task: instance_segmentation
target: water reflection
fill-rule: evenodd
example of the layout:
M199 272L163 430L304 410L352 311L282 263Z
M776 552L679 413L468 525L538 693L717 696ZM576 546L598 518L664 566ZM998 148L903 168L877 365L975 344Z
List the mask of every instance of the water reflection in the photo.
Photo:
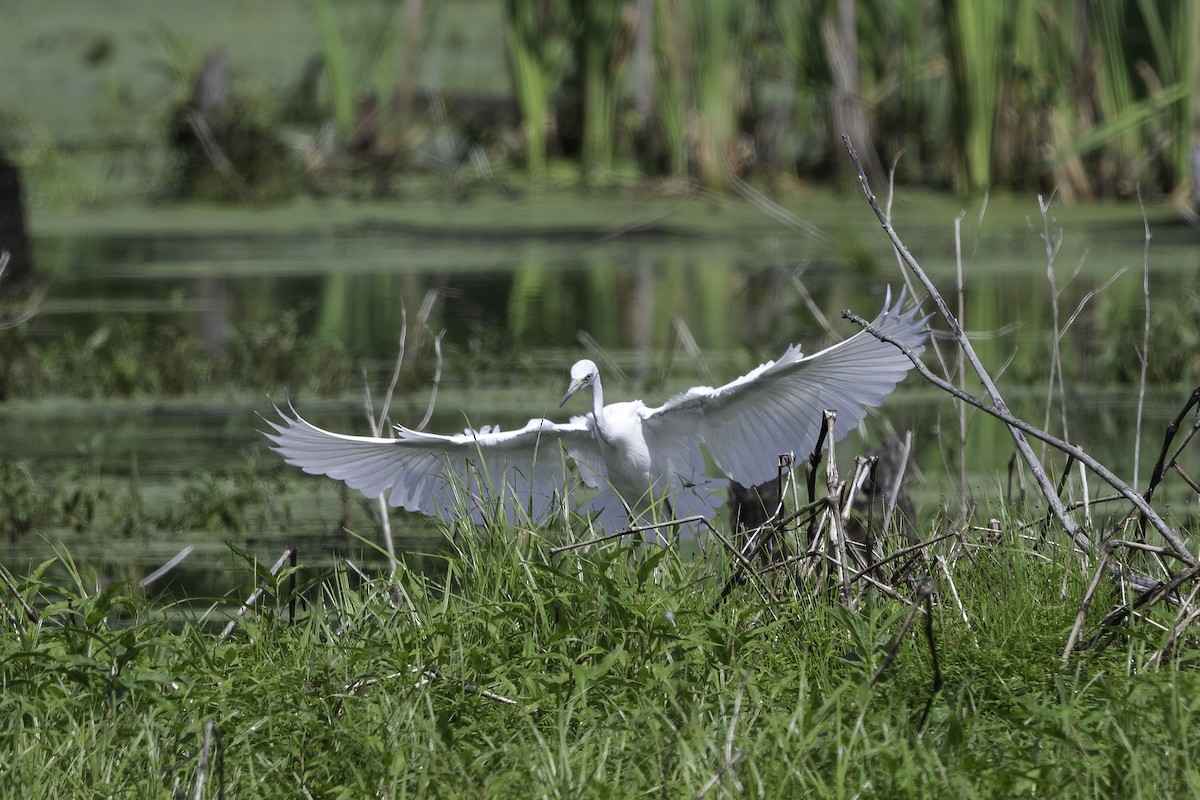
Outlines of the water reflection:
M685 240L584 243L515 238L476 239L433 246L425 239L377 232L355 240L354 249L337 246L342 238L298 235L162 236L97 236L72 249L73 258L55 270L55 291L40 322L41 331L72 329L85 334L114 311L136 321L195 313L194 327L212 339L221 327L261 321L290 308L310 308L309 329L352 346L366 358L385 357L394 349L402 305L414 312L430 288L439 290L444 300L431 324L448 330L447 343L463 345L482 327L503 331L508 347L574 347L578 330L587 330L604 347L640 350L668 345L671 334L670 317L681 316L704 349L755 345L766 338L785 341L804 331L791 324L778 328L798 301L780 269L794 269L796 261L778 265L756 256L739 257L735 248ZM876 279L831 264L805 269L804 280L822 307L877 293ZM812 322L797 314L793 321L810 330ZM41 250L57 250L54 242L42 242Z

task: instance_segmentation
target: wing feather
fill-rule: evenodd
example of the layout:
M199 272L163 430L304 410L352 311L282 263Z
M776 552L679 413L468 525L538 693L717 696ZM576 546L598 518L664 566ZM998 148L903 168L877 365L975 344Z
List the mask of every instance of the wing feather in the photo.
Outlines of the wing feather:
M649 412L646 423L660 434L660 438L690 434L704 441L713 460L731 479L746 485L756 485L776 476L778 454L791 451L804 458L815 448L826 408L838 411L834 434L839 439L859 425L869 407L878 406L912 367L911 360L897 348L864 331L810 356L804 356L799 347L793 345L776 361L768 362L722 387L696 387ZM919 355L927 338L926 318L919 318L917 307L904 311L905 292L893 306L889 294L883 310L871 327L903 343Z
M474 521L481 522L487 511L501 511L508 522L545 519L557 503L567 500L569 476L561 448L580 453L594 462L598 457L586 418L576 418L564 425L536 418L519 430L503 432L496 427L446 436L421 432L397 425L395 439L337 434L310 424L291 408L289 414L275 407L283 423L265 420L273 432L264 432L275 450L289 463L310 474L323 475L342 481L369 497L384 495L390 505L437 516L461 507L465 495Z

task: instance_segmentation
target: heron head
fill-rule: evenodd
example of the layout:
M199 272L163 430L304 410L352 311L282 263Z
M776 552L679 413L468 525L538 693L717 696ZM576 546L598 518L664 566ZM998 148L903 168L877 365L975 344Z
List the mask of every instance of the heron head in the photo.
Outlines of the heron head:
M598 369L595 363L590 360L584 359L575 363L570 370L571 382L560 403L560 407L564 406L568 399L582 388L591 384L595 379L598 373Z

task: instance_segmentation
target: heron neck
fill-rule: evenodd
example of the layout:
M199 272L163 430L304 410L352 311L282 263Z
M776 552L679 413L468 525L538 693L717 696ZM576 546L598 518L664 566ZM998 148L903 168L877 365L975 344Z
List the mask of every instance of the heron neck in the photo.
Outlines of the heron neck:
M592 382L592 411L597 429L605 440L609 438L607 434L606 425L606 421L603 414L604 401L603 400L603 389L598 372Z

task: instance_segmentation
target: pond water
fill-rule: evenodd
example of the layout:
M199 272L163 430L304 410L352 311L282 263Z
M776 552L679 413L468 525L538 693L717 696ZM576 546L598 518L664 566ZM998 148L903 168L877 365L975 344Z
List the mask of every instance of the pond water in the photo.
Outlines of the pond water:
M816 239L733 203L562 195L500 206L340 207L268 212L154 210L122 215L34 216L35 252L52 283L39 315L28 326L35 342L68 335L84 338L119 319L132 336L157 336L165 324L186 328L216 351L229 346L229 331L267 324L294 310L301 333L336 343L361 364L378 398L386 384L407 308L409 364L391 418L413 424L425 413L434 365L433 336L444 330L442 378L430 430L458 430L470 423L521 424L531 416L565 417L557 408L569 363L588 353L620 370L605 381L612 397L639 396L654 403L695 382L725 382L798 340L810 351L833 341L812 316L813 306L825 313L838 338L855 332L839 312L878 313L888 283L898 289L904 280L867 206L850 198L806 197L795 205L823 231ZM0 458L27 464L31 475L57 474L106 481L108 497L166 510L208 487L214 474L286 476L278 508L231 527L125 532L107 529L101 519L76 531L47 531L9 544L3 556L9 567L22 572L64 543L79 563L100 574L137 578L189 544L198 548L179 573L188 593L221 594L241 559L226 541L269 563L287 543L299 543L304 562L318 565L345 556L376 564L379 554L343 526L373 541L375 528L364 507L323 479L305 479L278 468L258 432L271 404L262 394L223 389L188 397L99 400L43 398L0 405ZM1137 355L1142 329L1143 222L1135 208L1061 212L1056 272L1062 325L1094 291L1063 336L1068 434L1128 479L1133 471ZM1044 423L1052 320L1045 248L1033 202L995 203L982 222L964 219L965 320L1017 413ZM1166 425L1196 382L1200 262L1197 233L1154 214L1149 286L1154 328L1141 474L1144 482ZM913 374L867 424L867 443L878 442L887 426L914 431L918 505L927 519L959 504L957 425L952 404ZM901 234L944 291L954 294L954 201L917 199L896 207ZM968 492L981 503L997 496L1013 448L1002 426L976 412L969 417ZM360 390L318 397L279 384L271 395L290 397L311 421L331 429L365 433ZM415 553L434 547L429 524L402 514L397 524L402 542ZM1193 514L1196 499L1182 494L1172 512ZM865 445L854 436L840 449L847 461ZM420 307L431 297L425 330L416 322ZM1183 465L1195 476L1200 470L1195 453ZM1062 433L1057 406L1050 426Z

